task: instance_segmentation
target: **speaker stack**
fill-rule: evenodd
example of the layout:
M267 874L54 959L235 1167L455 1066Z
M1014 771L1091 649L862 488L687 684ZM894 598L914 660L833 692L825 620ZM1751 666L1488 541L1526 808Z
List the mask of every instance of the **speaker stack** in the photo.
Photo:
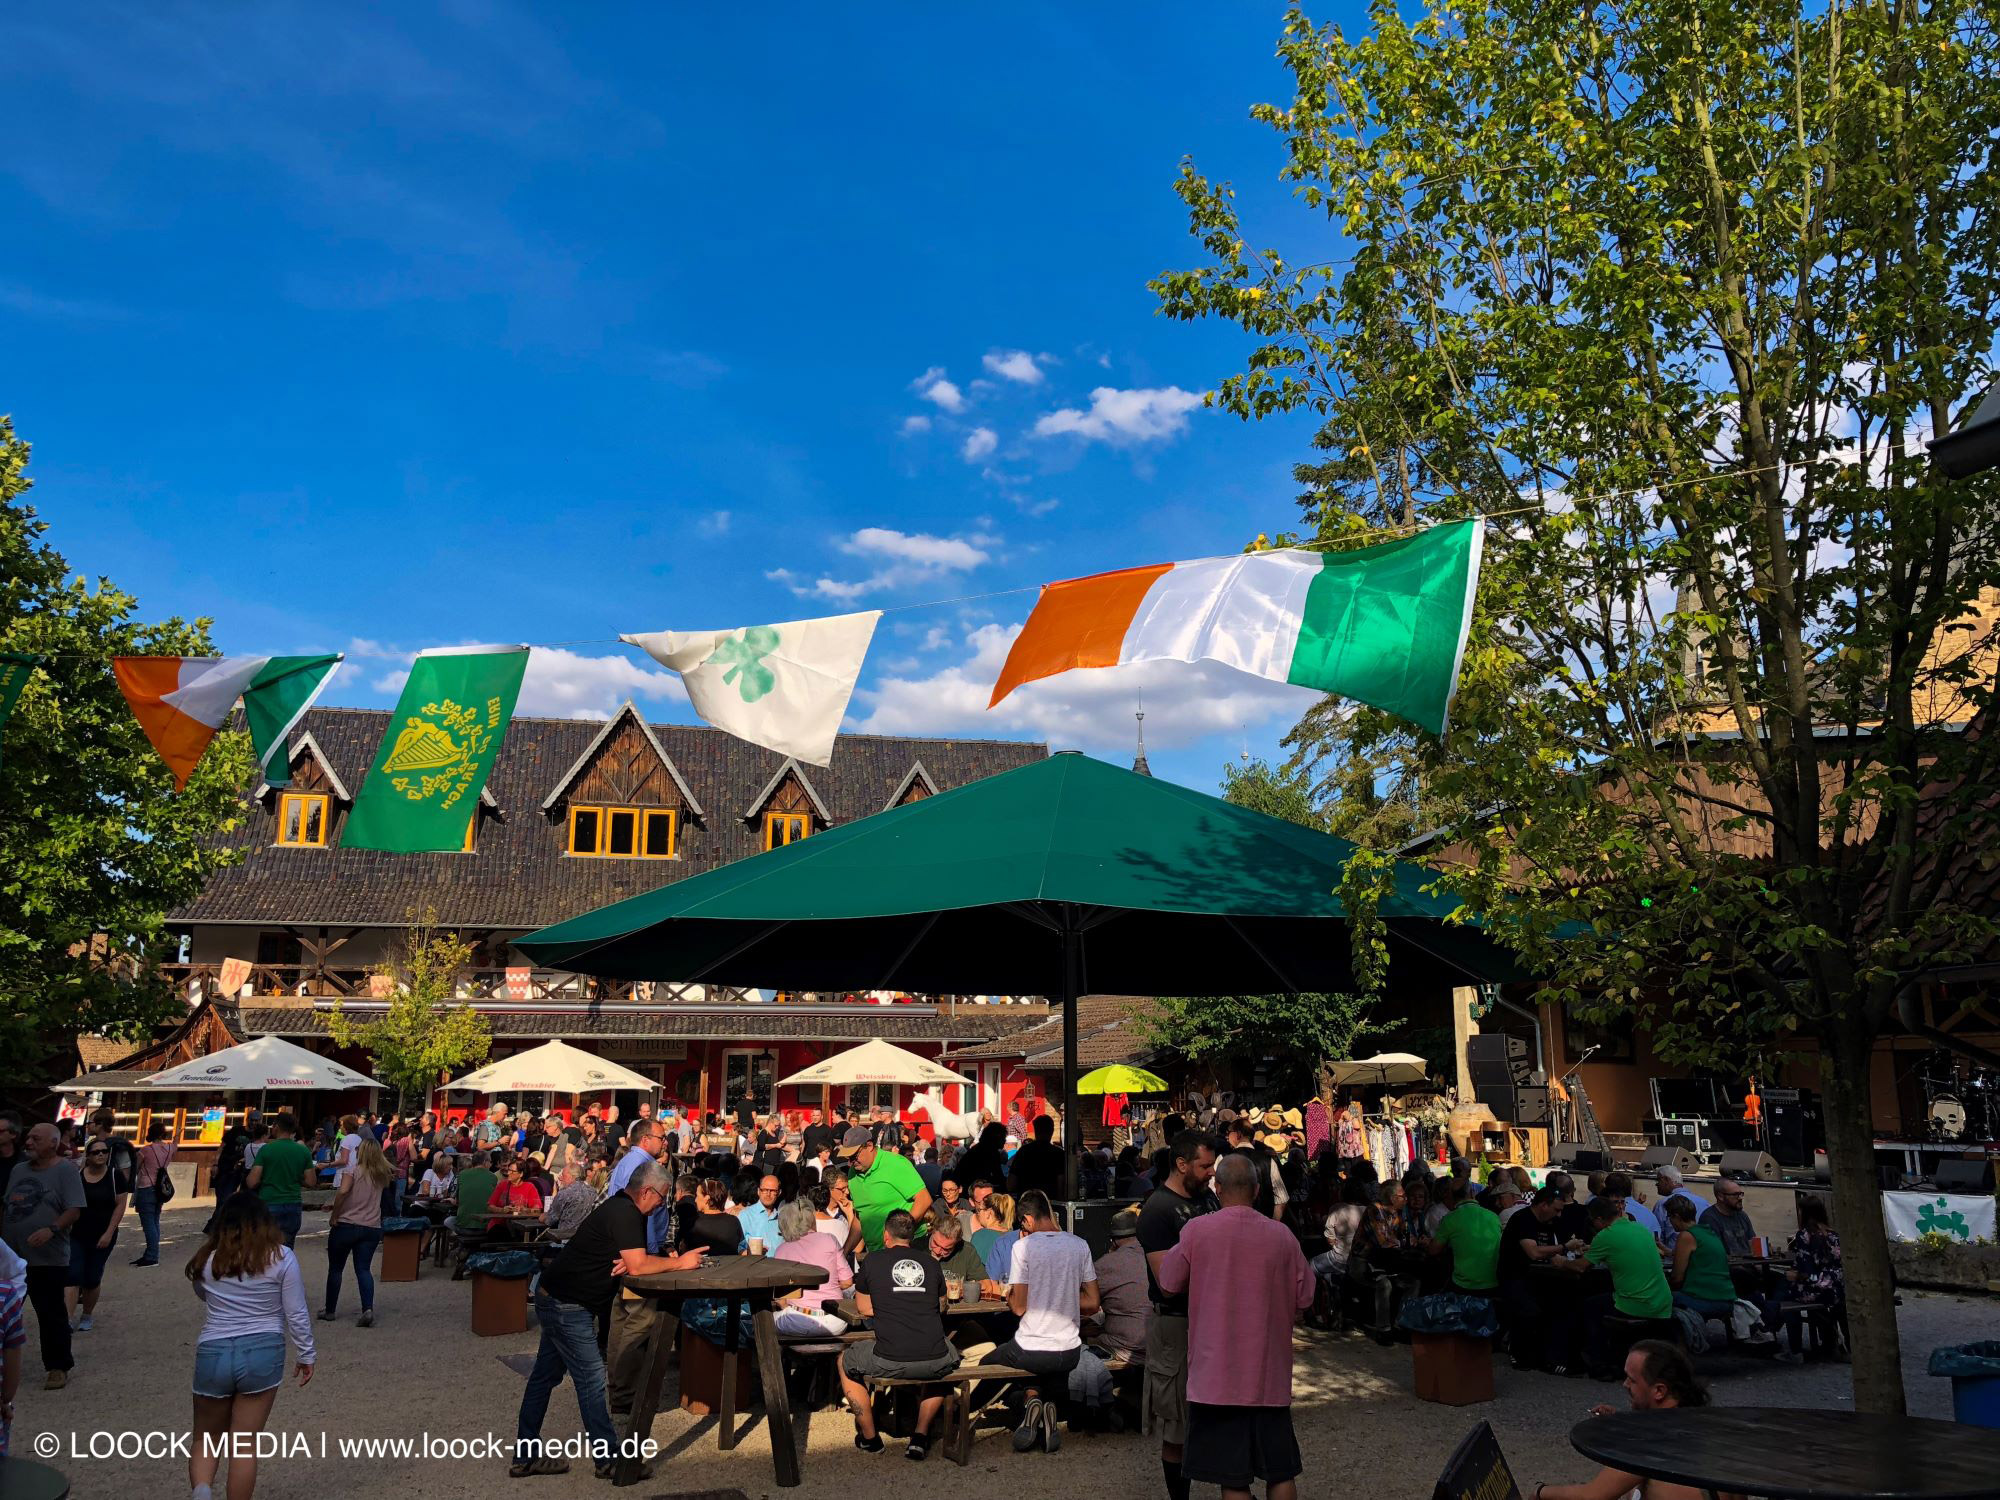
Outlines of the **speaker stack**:
M1467 1062L1476 1099L1502 1121L1519 1125L1541 1125L1549 1122L1552 1111L1547 1087L1533 1085L1533 1062L1526 1039L1504 1033L1482 1033L1467 1038Z
M1816 1153L1825 1143L1823 1115L1820 1104L1812 1091L1770 1088L1762 1092L1769 1151L1782 1165L1803 1168L1814 1163Z

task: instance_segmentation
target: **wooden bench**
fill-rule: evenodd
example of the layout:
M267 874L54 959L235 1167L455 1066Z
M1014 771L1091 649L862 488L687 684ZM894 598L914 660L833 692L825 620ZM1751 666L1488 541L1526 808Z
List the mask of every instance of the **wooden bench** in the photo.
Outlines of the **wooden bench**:
M997 1390L976 1408L971 1400L976 1386L993 1381L1003 1387L1019 1380L1038 1378L1031 1372L1007 1365L975 1364L963 1365L949 1375L923 1380L900 1377L872 1377L866 1382L871 1391L916 1387L947 1387L942 1432L937 1435L940 1448L951 1461L962 1467L968 1467L976 1421L1002 1392Z

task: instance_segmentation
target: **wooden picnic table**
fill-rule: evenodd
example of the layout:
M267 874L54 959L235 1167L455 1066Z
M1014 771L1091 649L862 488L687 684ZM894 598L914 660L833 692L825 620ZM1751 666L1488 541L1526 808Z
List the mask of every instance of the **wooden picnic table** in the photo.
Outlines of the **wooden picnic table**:
M1994 1494L1993 1477L2000 1464L2000 1433L1949 1422L1810 1409L1690 1408L1664 1411L1625 1412L1580 1422L1570 1433L1572 1447L1589 1459L1632 1474L1691 1486L1712 1497L1722 1493L1754 1494L1778 1500L1969 1500Z
M972 1298L955 1303L947 1301L944 1305L944 1316L948 1319L960 1319L988 1315L1008 1314L1011 1310L1004 1299L982 1299ZM835 1311L852 1325L863 1321L857 1302L851 1298L835 1304Z
M683 1303L688 1298L721 1298L727 1302L719 1405L719 1448L729 1452L736 1444L734 1398L739 1338L739 1306L751 1311L754 1343L777 1484L782 1487L798 1486L801 1477L773 1303L779 1293L816 1287L826 1278L821 1267L776 1258L739 1255L714 1258L698 1269L622 1277L619 1285L663 1305L644 1362L644 1372L625 1437L640 1440L650 1435ZM613 1483L622 1486L639 1482L639 1443L634 1440L618 1463Z

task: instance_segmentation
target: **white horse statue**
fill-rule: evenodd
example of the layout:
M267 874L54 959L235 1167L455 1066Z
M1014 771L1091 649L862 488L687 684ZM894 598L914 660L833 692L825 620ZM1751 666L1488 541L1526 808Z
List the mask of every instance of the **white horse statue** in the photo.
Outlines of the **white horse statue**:
M981 1122L977 1112L958 1113L947 1109L938 1090L934 1087L913 1093L910 1106L913 1111L921 1109L928 1117L934 1132L939 1140L971 1140L977 1137Z

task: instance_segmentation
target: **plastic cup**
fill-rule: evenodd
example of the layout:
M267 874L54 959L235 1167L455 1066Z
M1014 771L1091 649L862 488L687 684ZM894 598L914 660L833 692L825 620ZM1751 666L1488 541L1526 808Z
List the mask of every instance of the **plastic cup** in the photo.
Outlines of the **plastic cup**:
M765 1243L762 1237L749 1237L747 1243L748 1253L754 1256L763 1256L765 1252Z
M946 1276L945 1281L947 1299L952 1302L958 1302L963 1300L964 1290L964 1281L962 1277L954 1276Z

